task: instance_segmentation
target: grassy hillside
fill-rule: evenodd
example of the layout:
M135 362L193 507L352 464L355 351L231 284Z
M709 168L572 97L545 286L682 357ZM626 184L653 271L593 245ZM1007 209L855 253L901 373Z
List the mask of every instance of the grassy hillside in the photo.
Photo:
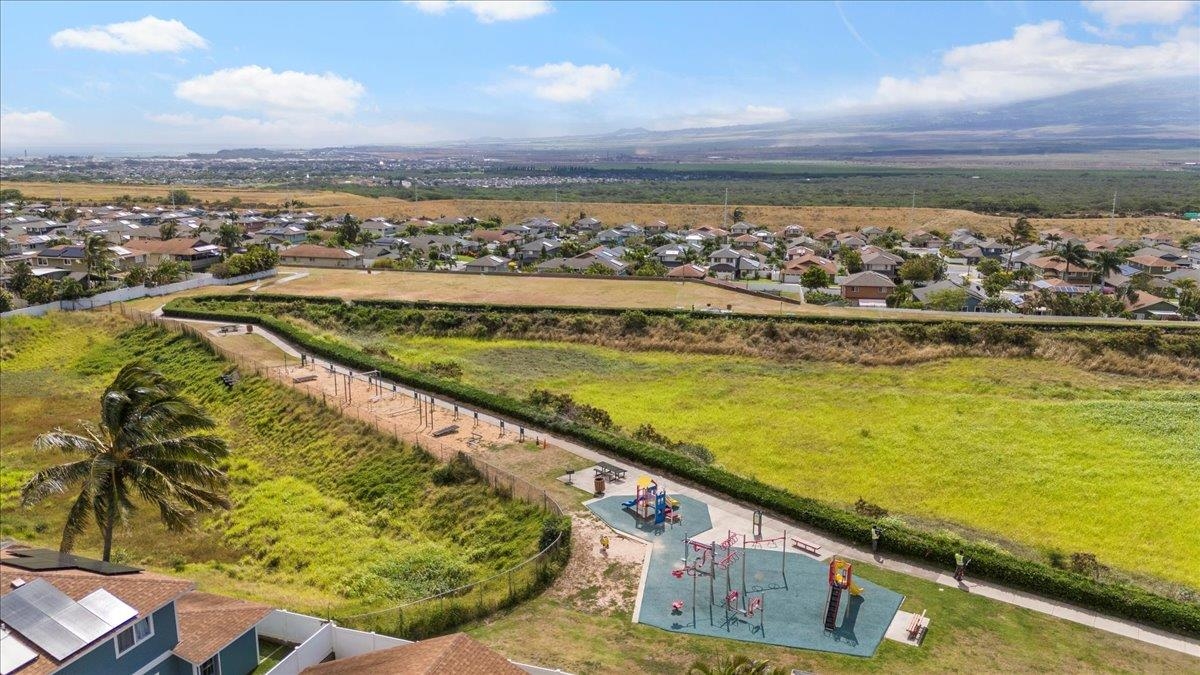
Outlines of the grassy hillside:
M181 385L185 394L211 410L232 450L229 463L234 509L208 518L196 532L167 534L151 512L141 511L132 529L118 533L115 544L121 559L179 572L212 589L302 611L347 613L360 608L385 606L425 595L505 568L536 552L542 517L532 506L500 499L475 480L439 485L432 479L438 465L432 459L269 380L248 376L229 392L216 379L228 366L193 340L150 327L137 327L112 314L78 313L4 321L0 355L4 399L0 454L0 530L4 536L56 547L65 511L63 498L26 510L16 504L21 483L36 469L61 461L61 456L34 454L30 444L36 435L58 425L70 428L97 415L99 393L117 370L129 360L144 359ZM95 554L99 538L90 531L79 550Z

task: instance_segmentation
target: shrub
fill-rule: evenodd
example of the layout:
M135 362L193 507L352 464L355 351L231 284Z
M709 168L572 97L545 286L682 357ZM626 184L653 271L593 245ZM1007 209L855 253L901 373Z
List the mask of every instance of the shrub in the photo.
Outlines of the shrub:
M432 482L437 485L456 485L476 481L479 477L479 473L472 463L460 453L452 460L440 466L432 472L431 477Z
M626 334L640 334L645 332L649 325L649 318L644 311L637 310L630 310L622 313L619 318L622 332Z

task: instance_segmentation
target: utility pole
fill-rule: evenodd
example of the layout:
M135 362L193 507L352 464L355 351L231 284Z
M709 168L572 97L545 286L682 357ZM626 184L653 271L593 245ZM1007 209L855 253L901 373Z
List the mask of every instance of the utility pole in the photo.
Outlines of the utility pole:
M915 220L915 201L916 193L915 188L912 192L912 198L910 210L909 215L909 230L911 231L913 225Z
M1118 192L1114 191L1113 203L1112 210L1110 214L1109 229L1109 236L1115 236L1115 211L1117 204L1117 193Z
M728 229L728 188L726 188L725 192L723 208L723 225L722 229Z

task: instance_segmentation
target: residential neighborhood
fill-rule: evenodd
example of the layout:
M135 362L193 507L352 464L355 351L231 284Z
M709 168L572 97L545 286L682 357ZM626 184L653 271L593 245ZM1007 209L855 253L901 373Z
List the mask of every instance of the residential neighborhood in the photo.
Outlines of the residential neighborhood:
M872 308L1063 315L1123 316L1141 320L1196 319L1200 273L1200 233L1176 239L1159 231L1132 238L1103 235L1085 238L1059 228L1036 233L1023 218L1012 218L1006 231L988 236L962 227L947 232L916 229L907 233L866 224L848 231L796 223L772 228L741 220L729 225L671 225L662 220L609 226L585 214L565 225L540 215L509 223L466 217L406 218L331 216L302 211L216 210L198 206L147 207L110 205L54 207L45 203L7 202L0 223L0 276L14 307L60 296L76 297L116 285L175 280L211 270L229 256L258 248L274 252L283 266L360 270L417 270L488 274L577 275L682 279L727 284L810 304ZM28 290L13 289L14 279Z

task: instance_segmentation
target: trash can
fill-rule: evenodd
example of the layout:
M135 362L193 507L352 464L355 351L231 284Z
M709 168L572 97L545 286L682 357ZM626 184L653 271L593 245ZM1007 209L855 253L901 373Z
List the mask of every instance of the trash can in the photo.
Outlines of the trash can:
M595 495L603 495L605 491L605 482L603 476L596 476L594 481Z
M253 325L251 324L247 324L246 327L246 332L248 333L252 333L253 331Z

